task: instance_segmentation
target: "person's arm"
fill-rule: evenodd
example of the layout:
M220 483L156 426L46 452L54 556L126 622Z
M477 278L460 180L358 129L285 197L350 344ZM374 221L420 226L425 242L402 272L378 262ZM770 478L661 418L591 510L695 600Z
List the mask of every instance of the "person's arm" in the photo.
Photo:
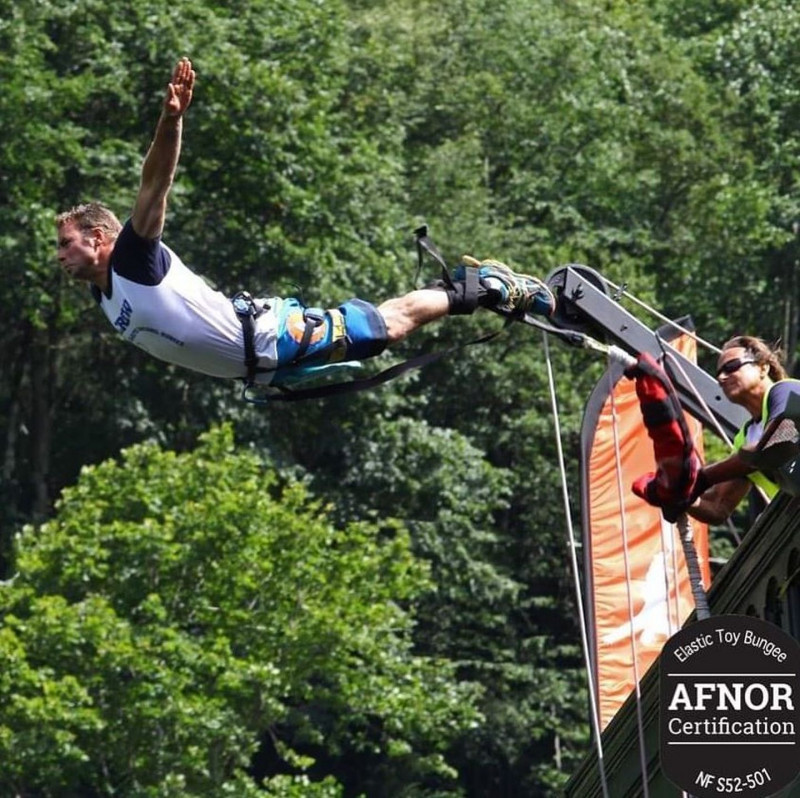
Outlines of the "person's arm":
M133 210L131 220L134 231L143 238L154 239L160 236L163 230L168 194L172 185L179 158L181 146L183 115L191 103L195 77L190 60L182 57L175 66L152 142L143 163L140 186Z
M751 488L751 484L749 480L741 478L719 483L706 490L686 511L692 517L700 521L708 523L721 523L730 516Z
M702 470L703 480L707 486L712 486L720 483L738 479L744 477L753 472L755 468L744 461L738 452L734 452L726 458L710 465L704 466Z

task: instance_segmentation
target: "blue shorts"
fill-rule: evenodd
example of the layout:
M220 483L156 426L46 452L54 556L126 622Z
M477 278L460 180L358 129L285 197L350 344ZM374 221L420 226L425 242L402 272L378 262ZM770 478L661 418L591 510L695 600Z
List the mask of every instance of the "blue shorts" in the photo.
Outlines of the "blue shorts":
M386 324L375 306L362 300L354 298L345 302L337 308L344 326L344 348L335 346L334 335L336 321L330 312L315 308L308 309L313 313L322 317L321 323L315 328L303 359L304 363L322 364L344 360L359 360L375 356L383 352L388 343ZM291 363L295 358L306 327L304 312L307 307L295 298L285 298L282 302L278 323L277 342L278 366L284 366Z

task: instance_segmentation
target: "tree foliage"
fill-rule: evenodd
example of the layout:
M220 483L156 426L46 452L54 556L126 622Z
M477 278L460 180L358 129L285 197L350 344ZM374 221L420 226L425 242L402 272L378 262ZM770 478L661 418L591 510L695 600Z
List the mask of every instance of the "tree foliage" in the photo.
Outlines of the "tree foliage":
M412 615L402 608L427 589L425 567L410 556L407 537L397 525L378 527L360 521L337 530L299 484L284 484L250 452L234 450L230 428L208 433L194 452L178 455L149 444L127 449L121 463L110 461L85 469L75 487L65 491L55 518L38 529L27 527L18 539L15 579L2 590L3 688L0 733L5 784L13 791L59 788L63 794L229 794L247 784L249 795L263 776L271 794L271 776L306 773L295 782L304 786L313 775L316 794L332 794L333 775L315 770L315 752L352 761L382 759L380 770L386 785L398 780L393 771L446 782L451 771L443 756L448 737L477 721L473 687L455 682L447 662L412 654ZM277 773L250 768L253 757L270 759L280 763ZM360 777L369 786L374 774Z
M0 253L10 275L0 294L0 417L2 428L0 567L13 584L3 588L3 745L19 791L56 792L76 783L97 793L176 794L206 789L245 796L263 774L275 795L555 794L588 744L583 666L567 555L547 366L541 337L518 327L371 394L261 410L239 403L237 387L178 371L121 344L81 288L68 282L53 263L53 215L76 202L99 198L126 216L172 63L181 54L192 56L198 77L164 239L221 290L295 295L327 307L355 294L375 302L438 276L427 263L418 276L410 231L424 221L451 264L463 253L494 257L543 277L567 263L583 262L670 316L691 313L702 337L717 344L738 331L782 339L793 364L797 346L797 41L798 11L777 0L660 0L654 3L532 0L373 0L209 2L202 0L120 0L111 12L96 0L0 0ZM549 353L556 380L569 485L578 485L578 437L583 405L603 367L587 355L554 345ZM428 327L382 360L464 343L501 325L500 319L481 313ZM226 419L240 448L233 454L227 432L196 440ZM143 742L152 732L165 748Z

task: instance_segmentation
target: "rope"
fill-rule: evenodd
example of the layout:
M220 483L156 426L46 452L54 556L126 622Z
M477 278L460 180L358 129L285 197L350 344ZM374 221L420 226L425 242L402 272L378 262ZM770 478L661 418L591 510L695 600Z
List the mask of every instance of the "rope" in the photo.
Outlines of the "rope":
M581 639L589 693L591 718L597 752L600 779L604 798L609 798L609 793L606 775L598 710L599 704L590 657L587 629L577 556L577 547L570 508L565 461L563 451L553 369L550 354L547 331L543 331L543 341L550 393L550 397L554 420L556 446L561 479L562 497L564 505L572 571L575 585L576 601L578 610Z
M679 616L677 602L677 580L674 574L674 555L673 558L673 572L670 571L668 555L674 552L674 546L670 546L671 536L671 524L669 530L670 536L667 538L666 526L663 520L660 526L661 552L662 571L664 579L664 588L665 592L664 596L668 633L670 638L674 633L675 627L673 620L673 610L670 599L672 592L671 588L672 584L671 577L675 580L676 588L675 594L676 598L674 610L676 620Z
M670 636L674 633L674 630L680 626L679 563L678 564L677 546L674 545L674 533L672 525L662 519L662 548L664 560L665 576L669 584L670 572L674 589L674 596L672 612L669 611L669 592L667 602L668 616ZM668 568L667 557L667 550L669 550L671 557L671 573ZM667 534L669 537L669 548L664 544ZM673 627L673 617L676 621Z
M631 301L657 318L661 321L674 327L692 338L698 343L717 354L721 352L720 348L703 339L693 330L689 330L653 308L627 291L624 287L616 285L612 281L605 277L601 276L602 280L613 289L618 297L624 296Z
M718 434L728 447L732 449L733 444L701 395L681 364L678 358L675 357L671 347L659 336L657 336L658 341L665 357L681 374L690 387L696 399L707 415L712 421Z
M623 544L623 556L626 580L626 587L628 607L628 618L631 631L631 651L635 690L638 740L643 792L644 798L649 798L645 741L641 691L634 623L634 615L629 554L629 543L627 529L621 468L621 463L616 406L614 396L614 386L611 369L608 369L610 391L609 392L615 457L615 466L621 523L621 532Z

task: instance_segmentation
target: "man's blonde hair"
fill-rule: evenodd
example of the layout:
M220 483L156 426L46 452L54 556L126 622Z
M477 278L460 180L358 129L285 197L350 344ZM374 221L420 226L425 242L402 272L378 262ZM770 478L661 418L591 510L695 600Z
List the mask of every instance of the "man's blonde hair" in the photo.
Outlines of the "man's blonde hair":
M81 232L87 233L94 229L101 229L110 239L116 239L122 228L122 224L114 213L104 205L96 202L91 202L75 206L68 210L59 214L56 218L56 227L69 223L74 223Z

